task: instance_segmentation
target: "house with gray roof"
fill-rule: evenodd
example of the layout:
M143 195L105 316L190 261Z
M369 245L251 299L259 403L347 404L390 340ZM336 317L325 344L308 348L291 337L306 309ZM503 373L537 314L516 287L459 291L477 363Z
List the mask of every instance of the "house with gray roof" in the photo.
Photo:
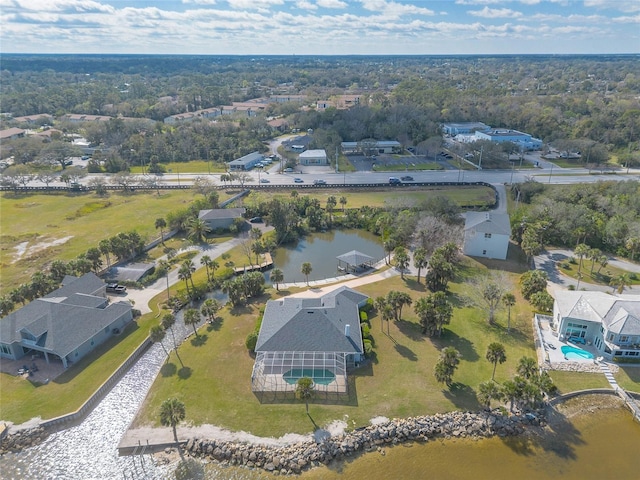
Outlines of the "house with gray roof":
M339 393L347 393L347 371L362 362L364 351L360 325L359 308L365 305L368 297L360 292L343 286L319 298L288 297L267 302L255 349L256 357L252 374L252 392L294 392L298 380L303 377L313 378L316 391Z
M41 354L48 363L59 359L65 368L79 360L107 340L120 333L133 318L131 303L125 302L109 303L106 293L106 284L93 273L88 273L80 277L66 276L60 288L40 298L33 301L16 311L0 319L0 357L17 360L28 355Z
M623 361L632 359L636 360L640 359L640 295L613 295L605 292L593 291L560 291L554 301L553 322L556 327L561 341L573 341L595 347L599 355L611 359Z
M203 210L199 212L198 218L204 221L209 228L214 231L218 229L228 229L234 222L237 218L242 218L246 211L245 207L240 207L238 208L227 208Z
M508 214L504 214L492 212L467 212L464 230L464 238L463 251L465 255L503 260L507 258L508 248L511 234L510 219Z
M246 171L250 170L258 164L264 160L264 155L257 151L244 155L244 156L234 160L227 163L229 171Z

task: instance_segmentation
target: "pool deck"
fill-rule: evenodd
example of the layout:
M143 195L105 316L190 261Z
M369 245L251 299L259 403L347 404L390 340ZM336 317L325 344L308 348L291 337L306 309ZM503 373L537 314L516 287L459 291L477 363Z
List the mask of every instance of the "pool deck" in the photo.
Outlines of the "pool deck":
M592 345L586 345L574 344L570 342L563 341L558 338L558 332L553 329L548 320L544 317L539 317L538 322L542 336L543 347L545 351L545 356L548 362L552 364L556 363L569 362L587 363L591 364L595 363L595 359L600 355ZM561 349L562 346L569 346L586 351L593 355L593 359L566 359Z

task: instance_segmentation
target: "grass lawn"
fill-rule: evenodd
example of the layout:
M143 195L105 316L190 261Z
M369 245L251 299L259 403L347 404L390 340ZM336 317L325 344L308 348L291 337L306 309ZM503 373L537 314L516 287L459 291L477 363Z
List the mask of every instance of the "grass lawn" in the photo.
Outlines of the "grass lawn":
M610 388L610 385L602 373L583 373L560 371L549 371L550 375L558 388L560 393L562 394L580 390L595 388Z
M434 162L426 162L422 163L418 163L410 165L400 164L389 164L377 165L377 164L373 167L373 171L380 172L403 172L405 171L410 172L428 170L441 170L445 169L439 164Z
M640 280L637 273L627 271L609 264L605 267L601 268L597 262L593 262L587 258L583 258L581 271L582 277L582 281L593 284L608 285L611 278L614 278L622 274L630 274L630 285L636 285L640 284ZM578 264L573 264L567 261L558 265L559 270L566 275L577 280L578 278ZM576 262L580 261L576 256Z
M491 341L498 341L506 345L508 361L497 368L496 381L503 381L514 373L519 358L524 355L533 356L529 308L523 301L512 309L512 330L506 333L506 312L500 312L496 325L490 327L481 308L457 307L453 320L439 340L423 337L412 308L405 308L401 322L391 322L388 335L381 330L379 317L371 317L372 332L375 340L375 355L371 364L361 367L354 372L355 382L351 397L340 404L328 404L318 397L310 407L310 413L317 425L325 425L335 419L347 418L356 425L364 425L374 416L400 417L459 409L479 409L474 391L479 383L491 377L492 365L484 358L487 346ZM158 424L158 408L162 401L171 396L176 396L185 402L188 420L194 424L211 423L235 430L244 430L259 435L281 435L287 432L308 432L314 427L306 416L304 406L295 401L262 405L249 388L253 359L244 346L245 337L254 327L259 308L267 300L267 295L261 302L233 310L224 309L221 323L204 327L200 331L202 338L199 342L186 341L180 348L180 355L187 368L182 370L175 356L171 357L156 380L136 420L136 424ZM462 354L462 361L454 378L455 384L450 390L434 381L433 367L441 347L453 344ZM415 300L425 294L423 285L415 283L415 279L394 277L385 281L360 287L361 291L374 297L390 290L407 290ZM459 303L464 284L453 284L452 301ZM482 267L475 264L466 266L467 274Z
M32 274L45 269L50 262L56 259L68 261L98 244L100 240L134 229L147 241L160 236L154 225L156 218L165 217L169 211L185 207L193 200L194 195L191 190L164 190L158 195L154 192L124 194L120 192L111 192L105 198L91 194L23 194L4 193L1 197L0 229L2 233L1 237L0 261L2 268L0 291L7 292L15 286L28 281ZM221 197L227 197L221 190Z
M205 160L194 160L187 162L176 162L164 163L160 164L165 168L165 173L206 174L210 173L221 174L226 172L226 164L217 162L208 162ZM143 172L142 166L135 166L130 169L132 174L142 174Z
M434 196L442 196L447 198L461 206L494 204L495 198L495 193L490 187L413 187L405 186L400 189L394 188L350 190L337 188L321 189L316 191L298 190L299 197L307 195L313 198L317 198L324 207L328 196L334 196L338 201L342 195L347 199L346 209L359 208L363 206L380 207L391 201L397 202L399 192L401 192L401 199L408 204L418 203ZM287 199L290 195L289 189L286 193L280 192L274 192L274 196ZM342 210L339 202L335 211ZM267 195L262 192L258 192L259 195Z
M640 366L635 365L626 367L622 365L619 365L620 368L617 374L615 374L615 378L618 384L623 388L627 390L635 392L640 393Z

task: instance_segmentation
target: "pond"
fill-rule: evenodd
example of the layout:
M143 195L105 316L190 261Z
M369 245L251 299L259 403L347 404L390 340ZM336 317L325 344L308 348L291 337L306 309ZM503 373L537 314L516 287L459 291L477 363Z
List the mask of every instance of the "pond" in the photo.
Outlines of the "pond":
M375 262L384 259L385 253L379 238L375 235L366 231L351 230L335 230L328 232L311 234L301 239L297 243L278 248L273 256L274 266L284 271L284 283L299 282L305 282L305 277L301 272L301 267L304 262L311 262L312 270L308 280L318 280L345 274L339 271L336 257L353 250L357 250L374 258Z

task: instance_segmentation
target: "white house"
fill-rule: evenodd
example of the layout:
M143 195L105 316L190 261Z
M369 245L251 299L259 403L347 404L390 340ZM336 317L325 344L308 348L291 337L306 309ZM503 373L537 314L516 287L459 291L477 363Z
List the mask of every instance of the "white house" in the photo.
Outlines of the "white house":
M615 296L604 292L594 291L563 291L558 293L554 302L553 321L557 327L560 341L574 341L593 345L602 356L621 360L640 359L640 295L621 295Z
M246 171L250 170L265 159L262 153L256 151L239 158L227 163L228 167L230 171Z
M460 134L467 134L472 133L476 131L483 131L491 129L489 126L481 122L464 122L462 123L444 123L442 126L444 133L453 136Z
M466 255L473 256L497 259L506 259L511 234L510 221L508 214L504 214L489 212L468 212L466 216L463 251Z
M317 149L313 150L308 150L300 153L299 158L299 163L302 165L328 165L328 161L326 151L323 149Z

